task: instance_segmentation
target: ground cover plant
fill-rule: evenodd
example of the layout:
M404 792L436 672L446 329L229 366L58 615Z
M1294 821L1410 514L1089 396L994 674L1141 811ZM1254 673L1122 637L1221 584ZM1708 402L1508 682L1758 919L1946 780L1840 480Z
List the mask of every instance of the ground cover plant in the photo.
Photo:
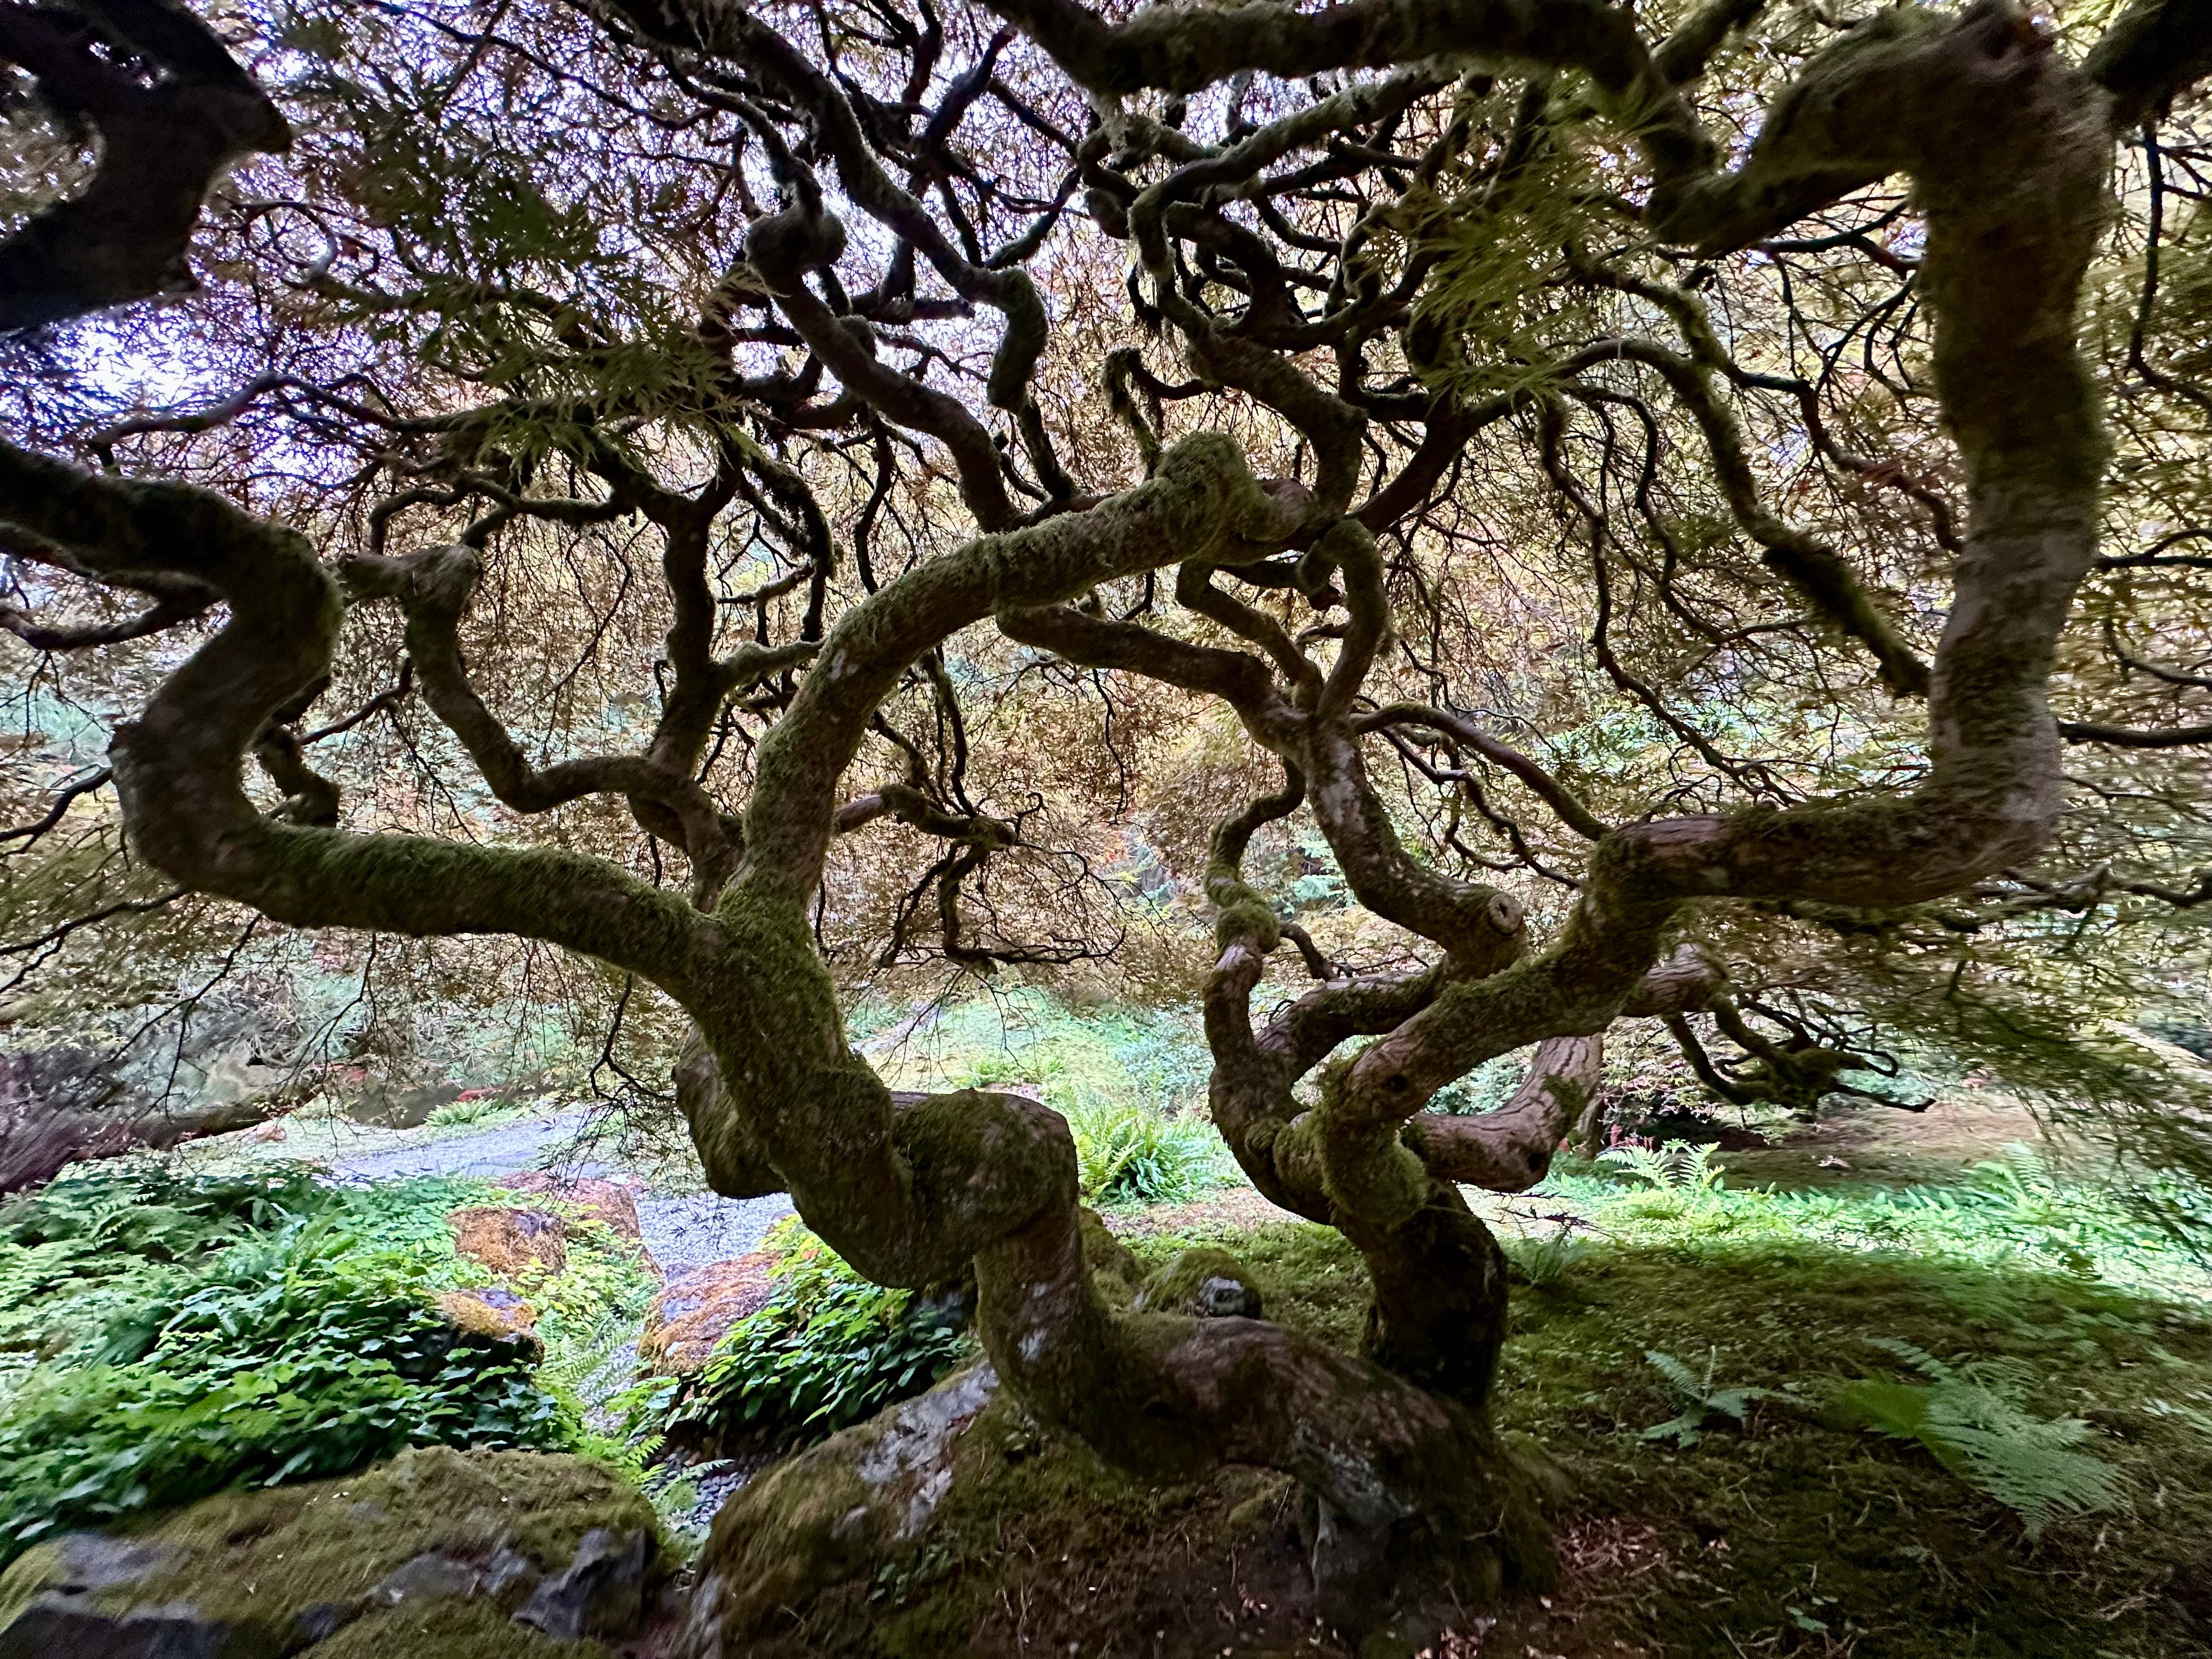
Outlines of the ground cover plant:
M537 1345L457 1328L437 1308L438 1293L486 1281L483 1271L454 1257L447 1212L497 1196L485 1182L429 1178L362 1192L323 1186L308 1171L198 1177L139 1164L80 1170L0 1210L0 1553L9 1556L54 1528L111 1522L239 1485L271 1485L348 1472L416 1444L602 1450L571 1400L541 1384ZM643 1280L624 1250L579 1239L569 1270L521 1287L546 1306L542 1328L556 1353L609 1305L641 1311Z
M788 1450L860 1422L888 1406L922 1393L957 1364L977 1357L967 1329L973 1295L955 1285L933 1296L879 1287L856 1273L794 1220L779 1224L764 1247L775 1253L773 1297L764 1307L734 1323L697 1371L641 1384L619 1401L632 1434L675 1442L715 1454Z
M0 864L9 994L122 964L159 986L179 1069L197 1010L266 934L292 929L361 961L362 1054L378 1054L376 960L392 939L476 941L500 975L557 957L599 1023L589 1086L680 1115L715 1192L789 1198L824 1243L872 1285L912 1292L975 1279L976 1335L1012 1408L1137 1480L1190 1488L1223 1468L1282 1490L1323 1628L1388 1651L1558 1577L1540 1475L1502 1387L1528 1356L1571 1370L1585 1262L1554 1249L1514 1357L1510 1262L1478 1204L1542 1182L1565 1140L1601 1145L1605 1047L1662 1031L1706 1095L1804 1121L1841 1097L1910 1108L1905 1056L1994 1082L2094 1133L2133 1187L2212 1174L2212 1069L2159 1031L2201 1035L2210 835L2203 809L2212 304L2211 13L2199 0L1820 6L1791 0L1261 0L1092 9L1074 0L435 0L391 9L325 0L0 0L0 541L21 712ZM1172 1185L1173 1115L1092 1120L1079 1078L945 1077L910 1091L854 1038L848 1011L1012 969L1067 989L1198 1008L1212 1128L1261 1199L1341 1238L1359 1304L1319 1322L1141 1310L1085 1200ZM1807 1366L1711 1327L1759 1320L1726 1287L1810 1258L1880 1305L1887 1259L1660 1147L1599 1212L1673 1241L1613 1266L1654 1328L1589 1351L1642 1389L1636 1455L1724 1460L1763 1438ZM1850 1443L2030 1492L1981 1434L2090 1457L2094 1420L1928 1329L1838 1330L1924 1354ZM741 1593L808 1512L780 1475L741 1492L711 1534L686 1644L742 1651L778 1607ZM73 1149L101 1144L97 1100L55 1114L12 1061L0 1109ZM860 1431L810 1451L822 1501L865 1487ZM2053 1540L2094 1494L2078 1479L2036 1510ZM1806 1636L1836 1629L1812 1589L1785 1607ZM1973 1271L2033 1281L2039 1245Z

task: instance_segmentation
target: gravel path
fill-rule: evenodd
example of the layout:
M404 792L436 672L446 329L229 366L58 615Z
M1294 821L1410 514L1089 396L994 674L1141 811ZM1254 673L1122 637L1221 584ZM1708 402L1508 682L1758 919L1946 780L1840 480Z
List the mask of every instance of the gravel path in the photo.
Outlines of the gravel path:
M637 1205L641 1235L648 1252L665 1273L672 1274L690 1268L738 1256L757 1248L770 1225L793 1209L787 1197L781 1194L752 1200L731 1200L711 1193L664 1198L641 1199Z
M337 1152L331 1163L334 1173L353 1181L388 1181L427 1175L460 1175L491 1178L544 1167L547 1152L576 1134L587 1121L588 1111L581 1108L535 1116L465 1133ZM638 1199L637 1206L643 1243L663 1272L673 1273L744 1255L757 1247L770 1226L793 1209L785 1195L736 1200L704 1192ZM561 1165L563 1173L606 1178L627 1174L619 1164L604 1158L586 1158Z
M588 1120L588 1109L581 1108L521 1119L479 1130L429 1139L410 1139L402 1144L374 1146L376 1139L389 1143L405 1132L355 1130L356 1138L372 1142L370 1150L339 1150L331 1161L333 1172L356 1180L382 1181L429 1175L471 1176L489 1177L540 1168L545 1151L577 1134ZM617 1172L603 1160L586 1159L563 1167L578 1175L604 1176Z

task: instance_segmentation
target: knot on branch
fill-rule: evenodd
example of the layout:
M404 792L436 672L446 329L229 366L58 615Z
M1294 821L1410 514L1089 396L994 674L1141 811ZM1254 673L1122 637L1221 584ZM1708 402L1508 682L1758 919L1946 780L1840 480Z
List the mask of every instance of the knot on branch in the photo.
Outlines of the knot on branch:
M807 274L833 266L844 252L847 234L840 218L825 210L809 210L804 205L796 205L755 222L746 234L745 250L748 261L775 289L787 290Z
M1376 557L1376 543L1371 531L1356 517L1344 517L1331 526L1299 556L1292 577L1295 588L1317 609L1326 611L1343 598L1331 585L1332 576L1347 563L1369 562Z
M410 613L456 619L465 611L482 572L482 556L465 544L448 544L413 554L393 556L367 553L351 553L340 562L339 578L358 599L393 599Z

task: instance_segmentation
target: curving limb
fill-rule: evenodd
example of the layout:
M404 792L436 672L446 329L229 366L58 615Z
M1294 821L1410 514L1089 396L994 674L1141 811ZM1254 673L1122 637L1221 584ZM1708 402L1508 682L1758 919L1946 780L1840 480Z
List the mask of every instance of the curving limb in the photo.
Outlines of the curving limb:
M31 72L51 106L90 122L102 138L102 156L92 180L80 193L40 211L0 244L0 331L32 329L194 286L185 257L210 184L242 155L288 149L291 133L276 107L198 17L166 0L103 0L76 8L0 6L0 58Z
M361 836L264 817L244 791L241 763L271 723L324 682L343 605L337 586L296 532L249 515L219 496L186 485L100 477L0 441L0 483L12 520L68 552L89 573L126 586L150 576L192 581L220 595L229 608L226 623L161 684L138 717L118 730L110 757L128 831L142 855L191 890L237 900L293 927L358 928L416 935L489 931L547 940L625 968L681 996L692 957L703 942L702 918L683 901L638 883L605 862L561 851L485 848L404 835Z
M1556 945L1490 979L1449 987L1429 1008L1369 1049L1353 1069L1324 1160L1339 1186L1354 1169L1391 1213L1408 1213L1411 1200L1374 1174L1412 1158L1397 1144L1398 1127L1443 1083L1484 1059L1546 1036L1595 1033L1615 1015L1651 961L1664 929L1687 902L1720 894L1879 907L1935 896L2022 861L2046 839L2061 808L2057 735L2042 696L2057 632L2096 549L2096 490L2105 444L2074 342L2073 310L2097 230L2106 146L2099 93L2000 8L1979 7L1952 26L1909 16L1835 46L1784 100L1804 104L1806 86L1826 88L1826 121L1773 122L1740 172L1707 187L1686 217L1738 226L1803 187L1802 151L1913 171L1928 205L1927 279L1937 316L1937 382L1968 472L1972 503L1952 613L1930 677L1929 781L1903 799L1657 822L1616 831L1601 844L1588 885Z

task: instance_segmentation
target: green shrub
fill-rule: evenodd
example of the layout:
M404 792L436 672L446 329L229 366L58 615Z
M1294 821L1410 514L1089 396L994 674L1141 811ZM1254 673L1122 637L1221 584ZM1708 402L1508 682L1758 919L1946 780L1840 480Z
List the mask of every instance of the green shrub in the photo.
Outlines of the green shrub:
M781 1449L817 1439L869 1418L888 1406L921 1393L974 1352L960 1297L923 1297L866 1281L793 1218L770 1235L769 1248L781 1251L772 1301L730 1328L699 1372L633 1390L628 1399L634 1426L720 1446Z
M1480 1115L1499 1109L1520 1086L1528 1072L1527 1055L1519 1052L1494 1058L1438 1089L1428 1102L1425 1109L1449 1115Z
M301 1170L196 1179L142 1163L112 1166L67 1179L0 1208L0 1350L14 1361L0 1389L0 1562L55 1527L94 1524L241 1484L266 1485L345 1472L413 1444L567 1448L580 1434L575 1413L536 1384L523 1344L458 1334L434 1310L436 1292L471 1275L453 1257L445 1211L480 1194L480 1184L434 1180L357 1193L320 1186Z
M486 1093L472 1098L458 1098L430 1109L423 1121L433 1127L453 1127L473 1126L502 1120L520 1115L532 1103L529 1100L502 1093Z
M2033 1148L2017 1141L2004 1146L2001 1158L1977 1164L1957 1185L1932 1189L1910 1189L1897 1195L1899 1207L1923 1213L1935 1224L1970 1228L1986 1238L2031 1246L2050 1255L2076 1273L2094 1274L2100 1256L2132 1255L2159 1240L2194 1252L2202 1261L2212 1234L2204 1190L2169 1176L2153 1191L2128 1194L2063 1182Z
M1143 1107L1106 1105L1072 1110L1066 1114L1077 1149L1079 1183L1086 1200L1099 1205L1183 1203L1224 1182L1223 1148L1213 1126L1203 1121L1170 1117Z

